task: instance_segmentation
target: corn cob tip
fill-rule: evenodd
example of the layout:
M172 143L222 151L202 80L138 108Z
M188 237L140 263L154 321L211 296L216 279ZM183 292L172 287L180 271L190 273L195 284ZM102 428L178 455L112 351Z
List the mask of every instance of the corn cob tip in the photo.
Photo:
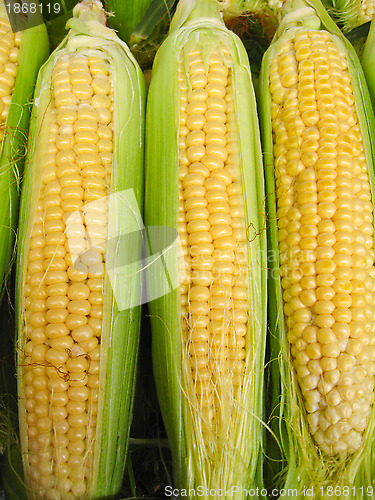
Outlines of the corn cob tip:
M101 24L106 25L106 13L100 0L84 0L76 5L73 10L73 16L85 21L95 20L100 22Z
M177 6L176 12L172 20L170 27L170 33L179 29L184 24L190 21L197 20L204 18L208 18L217 20L221 22L222 21L218 2L215 0L180 0Z
M316 30L320 29L321 25L321 20L315 8L310 5L304 0L285 0L281 9L281 20L277 32L278 36L285 32L288 27L293 28L297 26Z

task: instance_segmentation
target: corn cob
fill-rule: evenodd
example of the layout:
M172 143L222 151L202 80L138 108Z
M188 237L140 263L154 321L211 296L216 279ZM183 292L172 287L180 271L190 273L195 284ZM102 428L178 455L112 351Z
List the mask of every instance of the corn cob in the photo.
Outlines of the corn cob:
M30 134L29 153L21 206L17 286L19 408L23 463L29 498L42 499L99 498L115 496L120 487L124 468L132 404L140 317L139 280L136 276L123 280L119 267L124 249L135 262L140 259L140 246L136 244L128 251L121 242L121 235L141 227L136 213L142 202L142 144L144 85L140 71L128 48L105 24L105 15L100 1L86 0L74 8L74 16L67 24L71 31L43 67L38 80ZM132 189L134 204L129 203L129 195L122 204L116 196L125 194ZM128 295L133 300L123 302Z
M25 153L26 135L30 114L31 102L38 71L41 65L47 58L49 49L47 33L44 25L33 27L21 32L13 32L7 16L5 5L1 1L0 6L0 198L2 202L0 214L0 226L1 230L0 245L0 274L1 292L5 282L4 278L9 272L15 238L18 213L19 189L23 165L23 158Z
M246 53L239 39L220 22L216 1L180 2L172 22L169 36L156 55L149 92L146 125L146 179L145 214L147 225L159 227L161 231L174 230L178 239L163 254L165 266L149 272L148 289L154 299L161 282L165 291L149 304L152 322L154 371L159 399L173 455L175 483L181 488L220 488L254 484L261 450L261 421L263 412L262 381L265 335L265 268L263 192L260 145L255 100ZM242 497L241 492L232 491L235 498ZM204 498L213 496L205 491Z
M276 335L272 344L272 358L281 357L274 371L275 383L280 383L281 394L275 394L275 401L285 397L287 402L281 418L289 421L289 455L290 477L300 476L299 487L330 480L349 485L357 477L360 486L373 430L375 335L373 304L374 300L374 217L372 201L373 171L373 153L371 137L374 121L362 72L353 50L329 17L320 2L309 2L288 2L274 42L265 55L262 65L262 118L267 188L271 221L270 241L273 258L270 302L271 329Z

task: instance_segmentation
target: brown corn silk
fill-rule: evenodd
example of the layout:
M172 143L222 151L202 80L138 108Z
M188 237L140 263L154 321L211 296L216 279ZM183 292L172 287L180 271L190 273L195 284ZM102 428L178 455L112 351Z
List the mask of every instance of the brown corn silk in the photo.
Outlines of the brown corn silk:
M370 25L370 29L363 50L361 54L361 64L365 75L371 98L373 108L375 108L375 75L372 70L374 63L375 59L373 47L375 38L375 19L374 17Z

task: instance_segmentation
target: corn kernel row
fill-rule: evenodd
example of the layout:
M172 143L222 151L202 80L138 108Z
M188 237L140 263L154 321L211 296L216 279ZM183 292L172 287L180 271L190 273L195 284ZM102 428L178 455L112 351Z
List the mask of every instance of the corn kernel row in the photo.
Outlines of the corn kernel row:
M232 83L230 54L225 47L212 51L207 70L198 46L187 56L188 67L186 72L182 53L179 66L180 104L179 153L179 203L178 230L185 273L180 285L184 335L194 388L198 401L203 433L219 432L221 415L220 406L225 398L231 396L242 383L245 366L246 350L245 338L248 318L246 255L245 243L247 239L243 210L242 193L237 155L232 146L235 140ZM206 441L212 443L212 434Z

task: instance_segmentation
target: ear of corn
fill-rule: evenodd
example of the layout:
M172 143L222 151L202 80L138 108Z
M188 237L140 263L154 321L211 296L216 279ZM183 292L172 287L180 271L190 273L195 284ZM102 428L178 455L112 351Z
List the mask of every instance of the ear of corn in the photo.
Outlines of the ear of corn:
M270 291L271 352L273 385L273 424L288 467L285 485L297 487L302 498L302 488L312 484L323 499L326 485L365 487L372 484L368 472L373 469L374 397L374 268L373 153L374 119L362 71L355 53L319 2L286 2L284 14L274 41L263 59L261 79L261 110L265 159L268 208L270 219L269 243ZM347 495L355 497L354 488Z
M149 304L153 334L153 363L158 395L173 457L175 484L180 488L202 488L204 499L214 494L206 490L254 485L261 474L263 395L263 368L266 319L264 223L262 165L256 109L247 56L238 38L224 27L219 17L216 2L208 1L186 2L179 3L168 37L156 56L149 90L147 116L145 217L148 227L156 227L162 233L172 232L174 243L169 242L159 258L160 265L149 270L148 279ZM232 491L234 498L242 497L241 491Z
M1 201L0 220L1 235L0 240L0 283L3 290L4 278L9 271L12 256L17 224L19 195L19 186L21 179L31 104L35 83L40 66L47 58L49 49L47 33L44 24L21 32L14 33L9 22L5 5L1 1L0 6L0 197Z
M136 272L123 279L121 267L124 261L139 262L141 254L140 244L134 242L130 249L123 235L142 228L138 207L142 205L142 191L144 84L140 70L125 44L104 24L105 16L100 2L90 0L75 7L74 16L68 23L69 34L43 67L38 79L30 133L29 152L21 206L17 285L19 412L24 471L29 498L63 499L68 498L112 498L119 490L124 469L133 398L140 315L140 279Z

